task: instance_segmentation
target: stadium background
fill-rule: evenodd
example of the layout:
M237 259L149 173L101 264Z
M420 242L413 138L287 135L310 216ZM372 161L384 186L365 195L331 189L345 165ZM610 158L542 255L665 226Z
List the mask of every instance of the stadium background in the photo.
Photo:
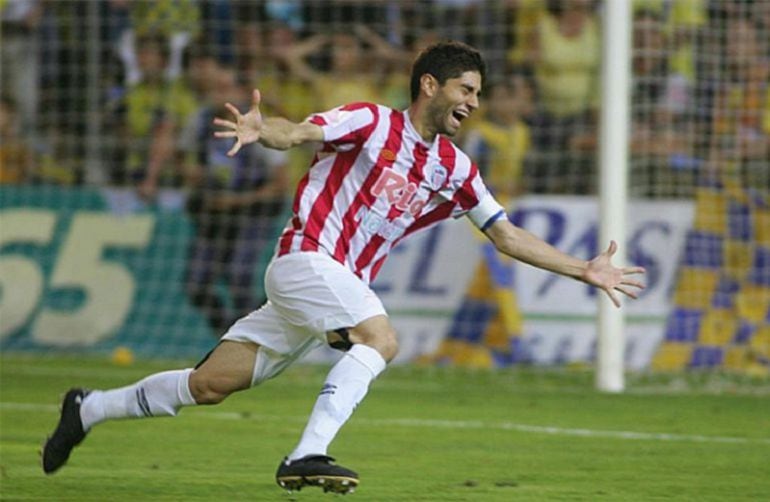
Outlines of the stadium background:
M466 41L482 49L491 68L480 113L457 140L479 164L492 190L510 206L511 218L569 252L588 258L597 252L596 155L601 43L599 3L483 0L386 1L248 1L2 1L2 128L0 186L0 347L4 352L107 353L123 345L143 357L194 357L210 349L218 326L237 314L241 295L259 301L262 272L272 246L244 262L256 271L250 284L191 280L191 248L205 223L257 221L261 237L274 236L288 214L273 197L237 210L196 211L192 202L215 189L232 200L268 185L286 199L313 153L302 149L272 160L254 152L261 169L254 185L234 178L239 167L200 147L206 142L205 118L216 111L208 103L243 102L253 86L262 89L266 111L301 120L306 114L350 101L371 100L397 107L408 106L408 62L424 44L447 37ZM648 268L648 290L638 302L628 303L628 367L667 370L695 368L768 376L770 364L770 1L642 0L634 1L628 259ZM402 360L479 366L591 364L595 353L595 293L576 283L546 275L501 259L461 220L421 234L394 253L376 286L402 335ZM216 272L232 259L210 259Z

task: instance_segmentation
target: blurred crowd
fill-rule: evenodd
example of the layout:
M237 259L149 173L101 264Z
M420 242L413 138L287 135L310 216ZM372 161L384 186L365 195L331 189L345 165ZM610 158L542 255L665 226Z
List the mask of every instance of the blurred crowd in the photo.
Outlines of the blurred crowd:
M161 187L185 187L195 194L197 208L225 212L275 204L305 170L312 152L300 150L279 154L257 150L235 159L226 158L227 143L211 138L210 120L227 100L245 109L253 87L261 89L265 112L299 121L310 113L353 101L372 101L402 109L409 105L408 70L417 51L436 40L453 37L482 49L491 67L481 110L457 140L478 163L493 190L504 200L522 193L590 194L596 191L597 112L601 94L601 2L589 0L289 0L0 0L2 23L1 182L6 183L86 183L135 188L140 196L150 201ZM649 197L688 197L702 175L727 170L750 184L768 187L770 174L770 0L634 0L631 110L632 194Z
M525 193L591 194L596 192L598 113L601 95L601 2L587 0L0 0L2 69L0 105L0 182L10 184L85 185L116 188L140 206L154 203L167 189L183 194L194 231L185 265L185 291L216 334L261 301L254 279L283 220L292 188L305 172L314 152L308 147L279 152L253 144L232 159L226 155L233 142L212 137L212 118L230 115L222 105L228 101L243 110L249 106L253 87L261 89L263 113L300 121L310 114L354 101L371 101L404 110L409 104L409 69L414 56L430 43L449 38L465 41L481 49L490 65L480 111L465 123L456 142L476 161L489 187L504 204ZM703 179L727 175L745 186L770 190L770 0L633 0L631 119L631 194L638 197L690 197Z

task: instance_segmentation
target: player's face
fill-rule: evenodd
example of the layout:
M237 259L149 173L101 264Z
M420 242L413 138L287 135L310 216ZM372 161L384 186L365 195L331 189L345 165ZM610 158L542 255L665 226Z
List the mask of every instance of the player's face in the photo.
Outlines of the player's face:
M481 89L481 77L479 73L474 71L466 71L460 77L447 79L443 86L440 86L430 106L430 114L437 132L449 136L454 136L458 131L462 122L470 116L479 107L479 97Z

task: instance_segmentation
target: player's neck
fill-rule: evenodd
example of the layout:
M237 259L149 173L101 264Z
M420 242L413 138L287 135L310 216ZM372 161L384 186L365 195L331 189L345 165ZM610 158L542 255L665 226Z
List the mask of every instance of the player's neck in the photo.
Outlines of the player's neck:
M435 139L438 133L435 127L429 123L426 111L427 111L426 107L415 102L410 105L408 112L409 118L415 130L426 143L432 143Z

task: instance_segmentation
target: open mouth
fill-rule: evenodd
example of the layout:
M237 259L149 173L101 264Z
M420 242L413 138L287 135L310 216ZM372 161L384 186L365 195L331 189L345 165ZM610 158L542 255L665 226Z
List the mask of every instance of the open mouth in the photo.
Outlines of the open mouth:
M456 119L458 123L463 121L464 119L468 117L468 113L464 111L458 110L456 110L452 112L452 116Z
M460 127L462 121L467 118L469 114L465 111L461 110L454 110L451 114L452 122L454 127Z

